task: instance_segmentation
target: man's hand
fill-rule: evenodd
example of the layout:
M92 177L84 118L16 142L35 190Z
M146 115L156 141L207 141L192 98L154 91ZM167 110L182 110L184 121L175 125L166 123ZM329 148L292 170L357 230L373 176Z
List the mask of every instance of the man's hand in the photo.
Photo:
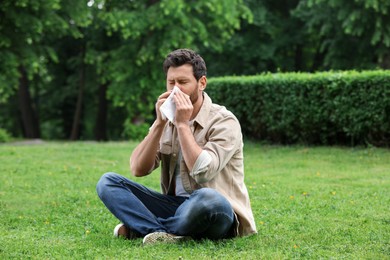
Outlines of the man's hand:
M174 101L176 106L175 119L176 124L178 125L183 123L188 125L189 120L190 121L193 111L193 106L189 96L184 93L181 91L177 91L174 95Z
M160 109L161 105L165 102L170 94L171 94L172 90L170 91L168 91L160 95L157 100L155 106L156 115L156 119L157 123L162 123L166 121L166 118L165 121L162 117Z

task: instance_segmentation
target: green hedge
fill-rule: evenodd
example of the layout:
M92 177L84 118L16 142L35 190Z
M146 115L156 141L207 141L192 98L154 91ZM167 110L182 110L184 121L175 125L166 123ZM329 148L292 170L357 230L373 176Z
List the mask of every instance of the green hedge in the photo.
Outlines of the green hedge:
M214 102L225 106L233 112L239 119L245 136L259 140L285 144L299 143L312 144L332 144L351 145L370 144L380 146L390 146L390 71L379 70L358 72L354 71L310 73L288 73L266 74L251 76L213 78L208 81L207 92L212 98Z

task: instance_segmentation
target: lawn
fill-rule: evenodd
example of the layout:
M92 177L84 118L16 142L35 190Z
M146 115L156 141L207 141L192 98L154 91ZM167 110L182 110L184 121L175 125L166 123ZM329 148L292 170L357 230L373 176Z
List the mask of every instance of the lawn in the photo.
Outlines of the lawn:
M28 145L0 144L0 259L20 258L47 259L101 259L288 259L295 258L316 259L320 258L373 259L390 259L390 150L375 148L309 147L299 146L271 146L248 142L245 146L245 157L246 183L249 191L259 235L216 242L211 241L189 242L178 245L160 245L143 247L141 239L132 241L112 238L112 230L118 222L106 209L96 195L95 184L104 172L113 171L131 178L128 168L128 158L136 142L111 142L105 143L83 142L46 142L41 144ZM159 191L159 173L155 172L149 176L136 180Z

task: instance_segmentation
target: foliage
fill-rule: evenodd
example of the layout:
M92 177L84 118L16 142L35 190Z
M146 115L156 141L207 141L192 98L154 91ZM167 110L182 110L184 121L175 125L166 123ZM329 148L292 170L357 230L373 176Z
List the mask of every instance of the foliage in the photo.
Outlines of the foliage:
M299 71L313 72L320 70L338 70L390 68L390 19L390 1L352 0L334 0L330 1L320 0L293 0L289 1L277 0L246 0L245 2L254 15L253 23L243 23L242 28L229 40L223 45L221 52L210 50L205 47L202 51L209 62L210 75L216 76L237 75L254 75L262 72Z
M239 28L242 20L252 20L250 10L244 5L242 0L185 1L181 0L173 1L103 1L64 1L58 0L29 2L31 1L1 1L0 6L0 48L0 102L19 100L11 98L18 86L21 76L20 70L25 67L28 77L28 90L32 97L31 107L37 108L43 129L44 138L68 138L75 125L81 128L79 138L93 139L93 131L99 109L108 107L107 113L120 122L122 128L127 117L130 121L141 116L150 123L153 119L153 110L156 97L165 89L164 76L162 72L162 61L169 51L181 47L188 47L196 49L203 45L215 50ZM96 99L102 86L107 86L107 91L102 95L110 99L107 106ZM128 115L118 117L113 106L122 108ZM15 133L24 132L17 129L10 129ZM55 129L47 129L48 125L53 125ZM76 113L82 121L76 121ZM17 125L15 122L6 125Z
M250 13L240 0L215 1L192 1L188 3L184 1L129 1L125 3L113 2L107 2L101 10L96 10L96 17L97 23L102 25L103 30L109 38L113 38L120 42L107 53L108 57L101 68L97 67L97 71L105 71L102 81L108 81L110 86L107 94L116 106L126 107L130 118L141 115L150 121L156 97L165 90L165 83L162 71L162 61L171 50L186 46L196 49L200 46L206 46L210 48L220 48L221 44L233 34L235 30L239 29L241 19L250 19Z
M85 26L89 23L88 19L87 6L83 5L81 1L67 1L53 0L35 1L21 0L15 1L5 0L0 2L0 22L1 20L0 32L0 102L6 102L9 96L13 94L17 87L20 76L19 68L23 67L27 71L28 79L32 82L39 82L38 88L51 80L54 76L49 74L47 66L50 61L58 62L58 57L53 48L53 42L65 35L70 35L77 38L82 36L75 25L81 24Z
M216 76L237 75L254 75L264 71L309 71L313 69L312 59L314 58L313 49L315 45L311 38L304 29L304 25L300 19L292 15L292 11L297 7L298 0L289 1L275 0L256 1L258 0L245 0L246 3L254 15L253 23L244 22L241 30L234 34L223 46L222 51L202 49L209 66L210 75Z
M149 130L150 126L149 124L145 123L141 123L135 124L132 122L128 120L125 121L124 131L122 134L123 137L127 139L134 140L142 140L147 134Z
M11 140L11 137L9 133L5 130L1 128L0 129L0 143L6 142Z
M324 64L325 68L341 69L352 68L362 68L362 66L370 66L381 65L390 69L390 62L390 1L366 0L334 0L330 1L320 0L310 0L308 1L300 1L298 6L294 11L295 16L305 21L306 29L311 33L317 33L320 38L321 44L321 51L325 53Z
M214 102L223 104L233 111L240 121L244 132L248 137L280 143L292 143L301 142L309 144L341 144L354 145L359 144L390 145L390 71L367 71L361 72L347 71L345 72L327 72L310 74L306 73L287 73L265 74L256 76L230 77L215 78L209 81L208 91Z
M41 259L93 259L97 258L114 259L244 259L320 259L324 258L347 259L386 259L389 251L390 232L388 209L390 196L388 172L390 165L390 152L386 149L368 148L364 149L358 148L317 147L313 148L294 146L287 147L261 146L257 143L245 142L245 180L251 199L252 208L259 233L255 236L215 242L206 240L176 245L162 245L143 248L141 239L131 241L112 238L112 231L118 221L105 207L96 194L95 185L104 172L113 171L119 173L156 190L160 189L158 171L144 178L134 178L128 172L128 158L137 143L125 142L93 143L89 142L65 143L50 143L38 145L20 145L6 144L0 145L0 209L0 259L26 258Z
M197 50L205 58L208 68L209 77L233 75L254 75L262 72L301 71L313 71L333 69L365 69L390 68L390 23L389 19L390 5L387 1L356 0L352 1L296 0L287 1L277 0L200 0L196 1L168 0L113 1L109 0L69 1L59 0L15 1L5 0L0 2L0 126L15 136L27 136L26 128L38 129L44 139L66 139L73 135L77 139L98 139L96 132L99 130L112 140L121 138L125 127L130 130L128 123L140 121L150 125L154 118L154 104L158 95L165 90L164 76L161 67L165 55L175 48L191 48ZM19 96L22 84L28 92L25 100ZM33 122L26 123L31 117ZM33 111L26 114L21 111Z

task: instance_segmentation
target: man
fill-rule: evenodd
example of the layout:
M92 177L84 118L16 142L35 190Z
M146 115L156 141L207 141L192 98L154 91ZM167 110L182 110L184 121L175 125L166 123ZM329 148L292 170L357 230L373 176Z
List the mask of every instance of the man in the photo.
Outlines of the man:
M196 239L205 238L214 240L256 234L256 229L247 190L244 183L243 144L240 125L235 116L224 107L212 103L211 99L204 91L207 85L206 64L200 55L189 49L179 49L170 53L164 62L163 67L166 77L166 92L159 96L155 105L157 116L146 137L134 150L130 159L130 168L133 175L139 177L147 175L161 165L161 182L162 194L114 173L107 173L101 177L97 185L98 195L106 206L122 223L115 228L114 235L125 237L129 239L143 237L143 244L151 244L157 242L177 242L191 237ZM160 111L161 105L171 97L176 108L172 122L166 119Z

